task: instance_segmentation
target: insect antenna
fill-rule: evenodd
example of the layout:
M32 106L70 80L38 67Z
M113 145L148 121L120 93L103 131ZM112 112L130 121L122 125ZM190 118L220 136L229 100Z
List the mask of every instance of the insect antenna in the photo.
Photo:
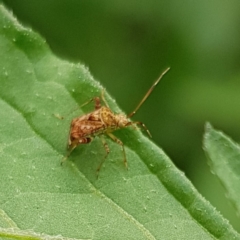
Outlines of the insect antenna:
M164 71L163 71L159 77L154 83L151 87L147 92L143 98L134 110L135 111L133 111L129 114L126 116L129 118L133 116L138 110L145 101L149 96L153 90L165 74L169 71L170 67L169 67Z

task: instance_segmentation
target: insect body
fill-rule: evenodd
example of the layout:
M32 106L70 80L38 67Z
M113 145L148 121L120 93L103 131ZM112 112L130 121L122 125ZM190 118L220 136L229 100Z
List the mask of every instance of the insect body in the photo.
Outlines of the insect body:
M92 98L88 102L84 103L81 107L93 101L95 102L95 110L92 112L87 114L80 117L74 118L71 123L68 143L69 153L64 160L66 160L71 153L78 145L90 143L96 136L99 136L101 140L106 151L106 154L103 160L99 166L97 170L97 175L100 170L103 163L110 151L108 146L104 138L103 134L105 134L118 144L121 145L124 157L124 163L127 168L127 161L124 146L121 140L120 140L112 134L113 131L133 125L134 126L138 124L144 128L151 137L150 133L146 127L142 122L136 121L131 121L129 117L133 116L147 98L163 76L170 68L167 68L160 76L145 95L138 105L135 110L128 115L122 114L116 114L111 111L104 97L104 91L101 97L106 106L101 106L101 101L99 97Z

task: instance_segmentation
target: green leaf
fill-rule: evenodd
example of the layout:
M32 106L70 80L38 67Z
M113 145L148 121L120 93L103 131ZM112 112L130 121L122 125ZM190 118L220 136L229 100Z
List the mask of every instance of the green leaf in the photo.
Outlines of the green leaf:
M234 206L237 211L238 215L240 215L240 194L239 190L240 182L240 146L231 139L225 135L223 133L212 128L212 126L208 123L206 125L206 129L204 139L204 148L209 160L209 165L213 173L217 176L224 187L226 192L226 195L230 200Z
M92 143L78 147L71 155L66 163L61 166L60 162L66 154L66 148L69 126L72 118L88 112L94 107L90 104L74 113L73 109L95 96L99 96L102 89L101 85L94 80L84 65L70 63L54 56L47 45L38 34L34 33L31 29L24 27L0 4L0 87L0 107L1 111L0 128L0 237L7 239L117 239L240 239L239 234L235 232L231 226L195 189L182 172L178 170L161 150L138 130L129 128L116 132L116 136L125 144L129 170L124 167L121 149L119 145L107 139L111 151L100 172L99 179L96 178L96 170L106 154L100 140L96 138ZM112 110L119 113L119 109L112 98L106 93L106 98ZM62 120L55 117L57 114L66 117Z

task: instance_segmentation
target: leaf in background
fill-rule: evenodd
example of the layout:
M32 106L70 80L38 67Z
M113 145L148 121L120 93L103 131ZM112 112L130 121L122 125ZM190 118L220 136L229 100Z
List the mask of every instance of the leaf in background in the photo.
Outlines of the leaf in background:
M240 146L231 139L225 135L223 133L212 128L212 126L208 123L206 127L204 139L204 148L209 160L208 162L212 172L217 176L223 185L225 189L227 197L230 199L237 211L238 215L240 215L240 155Z
M84 65L70 63L54 56L40 36L18 23L4 7L0 5L0 86L0 107L1 111L0 126L0 237L24 239L46 239L51 237L57 239L155 239L240 239L240 237L229 224L195 189L182 173L177 169L163 152L139 131L131 128L121 130L115 134L125 143L129 170L124 169L123 156L119 145L107 139L111 151L100 172L99 180L96 179L96 169L106 153L98 138L88 145L78 147L62 167L59 162L66 154L66 145L70 121L75 116L83 114L93 108L91 105L70 115L66 115L78 105L99 94L102 88L91 76ZM106 98L113 110L120 111L111 98L106 92ZM54 114L65 115L64 121L57 119Z

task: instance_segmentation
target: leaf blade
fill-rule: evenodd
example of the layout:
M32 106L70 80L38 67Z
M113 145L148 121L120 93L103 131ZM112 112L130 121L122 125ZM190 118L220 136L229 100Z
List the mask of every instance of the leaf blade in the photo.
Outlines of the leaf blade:
M209 161L208 162L212 172L217 176L224 187L226 192L226 196L228 197L239 214L240 214L240 201L239 203L240 195L238 189L239 189L240 179L240 146L227 136L221 132L214 129L210 124L206 124L206 129L204 137L204 148Z
M30 229L34 232L54 236L60 234L66 237L80 239L127 239L192 239L193 235L196 239L229 238L239 238L239 236L214 208L199 195L192 185L172 163L164 153L138 131L131 129L126 129L115 133L125 143L129 167L129 172L124 168L121 151L118 145L108 140L111 152L100 173L99 181L95 174L98 165L105 153L100 141L95 141L87 146L77 148L63 167L60 166L61 158L66 154L65 147L70 122L75 113L68 116L62 121L55 118L54 113L66 113L77 105L100 93L102 88L92 77L88 71L83 65L70 63L59 59L52 54L48 47L39 35L21 26L1 5L0 10L0 21L1 57L0 64L3 70L0 74L1 87L0 92L0 103L3 115L0 121L1 132L0 141L1 172L0 191L0 200L1 208L18 228L22 230ZM110 96L106 94L107 99L112 109L118 111L119 109ZM88 109L80 109L78 114L83 114ZM6 222L2 216L1 221Z

